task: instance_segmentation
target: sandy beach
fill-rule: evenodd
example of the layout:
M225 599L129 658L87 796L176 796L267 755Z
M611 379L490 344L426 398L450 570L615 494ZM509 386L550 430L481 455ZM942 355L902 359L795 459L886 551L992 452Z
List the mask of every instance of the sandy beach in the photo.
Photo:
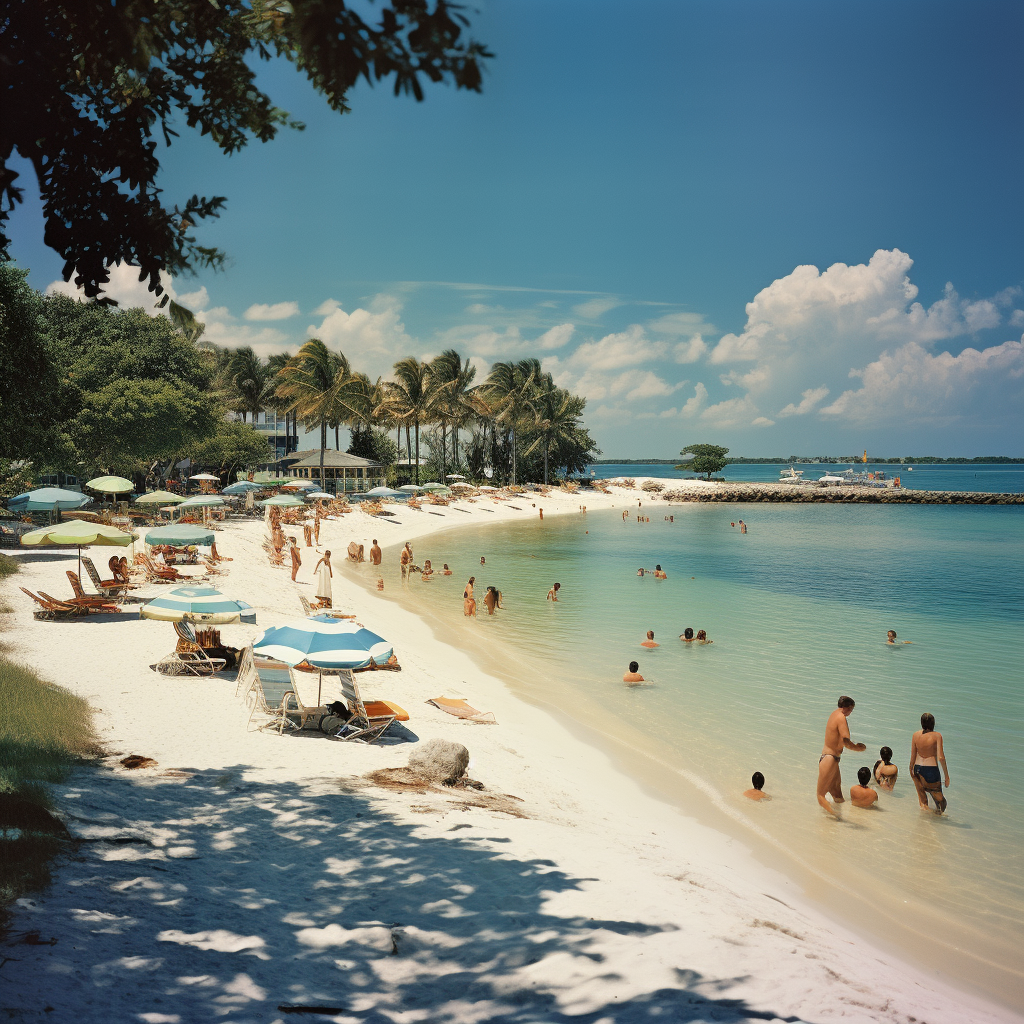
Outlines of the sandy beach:
M249 732L232 673L211 680L163 677L148 667L175 646L170 624L139 619L135 610L68 623L35 621L17 586L65 594L75 552L16 553L23 568L4 590L15 611L5 622L11 656L91 702L108 756L54 789L66 825L82 842L55 866L51 888L18 901L3 946L1 1008L14 1020L142 1021L151 1024L309 1020L420 1022L832 1021L948 1024L1016 1021L1019 1015L944 983L942 962L929 971L903 963L844 925L842 906L826 916L793 880L761 864L743 844L658 801L550 715L525 702L405 608L366 589L341 570L347 543L379 540L392 560L398 544L446 529L559 515L653 504L648 495L613 487L610 493L523 495L508 503L483 500L416 512L395 506L397 524L356 512L322 526L321 546L334 552L334 605L393 642L403 671L359 674L364 695L394 700L409 711L408 733L420 741L440 736L466 745L480 790L394 790L375 785L370 773L405 764L414 742L367 746L332 742L319 735ZM298 595L313 599L315 552L304 547L298 583L267 562L262 522L228 522L217 538L226 571L211 584L256 608L259 624L222 626L224 642L241 648L265 627L301 616ZM460 697L497 718L495 726L459 721L424 702L437 696ZM156 766L128 772L118 762L129 753L154 758Z

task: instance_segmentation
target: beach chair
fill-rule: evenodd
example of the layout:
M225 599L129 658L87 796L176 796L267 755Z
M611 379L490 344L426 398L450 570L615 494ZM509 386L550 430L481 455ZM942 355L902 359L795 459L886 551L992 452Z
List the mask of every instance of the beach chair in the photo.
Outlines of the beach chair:
M174 567L159 565L146 553L141 556L141 563L146 573L147 580L152 583L169 584L186 581L188 577L182 576Z
M328 705L342 698L342 689L340 677L334 673L316 673L302 672L290 667L288 671L292 689L283 696L282 705L283 713L287 715L297 715L299 719L298 729L303 729L310 719L318 720L328 713ZM295 708L291 708L291 702L295 703Z
M118 605L109 598L102 595L88 595L84 592L79 575L68 569L66 574L72 586L74 598L68 599L65 603L102 611L119 611Z
M338 612L330 608L313 606L306 597L302 594L298 595L304 613L307 618L313 617L319 615L326 615L336 619L354 619L358 616L354 614Z
M98 593L105 597L119 597L128 589L134 589L134 585L117 579L102 580L91 558L83 555L82 562L90 579Z
M172 624L178 637L175 650L150 667L158 673L168 675L181 675L210 676L226 668L226 660L221 658L211 658L203 648L198 644L192 624L185 620Z
M483 724L497 724L494 714L481 712L471 706L463 699L452 699L441 697L427 700L426 702L445 712L458 718Z
M381 702L364 703L351 671L346 669L338 672L343 700L347 707L350 717L337 731L330 733L335 739L368 743L380 738L397 719L395 711Z
M258 666L250 646L243 654L238 689L243 689L246 706L250 709L246 728L250 731L276 727L279 734L286 729L298 729L298 725L289 718L287 712L288 697L291 693L291 681L287 666L275 662L272 668L265 660Z
M56 601L33 593L22 586L21 591L31 598L40 607L33 612L33 617L40 620L51 620L66 619L79 616L86 613L84 609L77 606Z

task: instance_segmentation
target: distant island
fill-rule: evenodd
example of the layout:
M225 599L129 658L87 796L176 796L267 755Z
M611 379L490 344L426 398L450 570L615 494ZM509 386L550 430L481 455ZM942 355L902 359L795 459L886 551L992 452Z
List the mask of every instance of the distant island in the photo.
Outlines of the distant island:
M953 457L922 456L898 458L869 457L868 462L872 464L900 464L907 465L926 464L949 465L966 464L1024 464L1024 457L990 456L969 458ZM765 464L835 464L858 463L863 461L863 455L805 457L794 456L784 457L758 458L739 457L727 458L725 464L736 465ZM663 459L646 458L642 459L603 459L588 463L592 465L675 465L680 463L680 459Z

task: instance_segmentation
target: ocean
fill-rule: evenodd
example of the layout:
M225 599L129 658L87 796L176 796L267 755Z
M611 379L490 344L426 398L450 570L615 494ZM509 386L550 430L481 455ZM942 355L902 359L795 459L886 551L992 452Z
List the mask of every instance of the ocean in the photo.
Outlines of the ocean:
M992 493L1024 493L1024 464L920 465L909 468L898 464L857 463L841 464L798 464L795 468L803 471L805 480L814 481L827 473L835 474L851 468L858 472L884 471L888 476L900 476L902 488L920 490L974 491ZM587 474L599 479L622 477L655 477L666 480L692 478L693 472L676 470L672 465L650 464L607 464L590 466ZM729 465L716 475L732 482L778 482L781 470L788 468L788 463Z
M385 554L386 595L428 619L442 638L474 653L484 668L504 676L516 693L557 713L656 793L749 843L771 865L789 873L852 925L947 972L1019 1007L1024 1005L1019 955L1024 934L1024 807L1018 786L1024 775L1024 646L1020 641L1024 594L1024 515L1011 506L764 505L644 505L651 522L639 523L635 502L619 510L449 531L419 541L415 561L448 562L455 575L401 583L396 549ZM901 774L894 793L881 793L878 811L844 807L841 823L826 819L814 799L825 720L843 693L858 701L849 728L869 749L842 757L843 785L847 793L861 765L873 766L882 745L892 747ZM923 711L932 711L943 734L952 783L947 816L920 813L908 770L910 738ZM502 591L504 611L468 622L462 615L462 590L469 575L476 575L478 600L489 584ZM773 801L755 805L741 796L755 770L763 772ZM630 660L637 660L648 685L630 690L620 682ZM677 639L686 626L707 630L711 646L686 645ZM657 563L669 573L665 581L636 573ZM913 643L892 647L884 642L888 628ZM639 646L649 628L662 646L650 651ZM544 600L554 581L563 584L557 605ZM742 517L750 528L744 536L733 524ZM368 565L353 570L371 580Z

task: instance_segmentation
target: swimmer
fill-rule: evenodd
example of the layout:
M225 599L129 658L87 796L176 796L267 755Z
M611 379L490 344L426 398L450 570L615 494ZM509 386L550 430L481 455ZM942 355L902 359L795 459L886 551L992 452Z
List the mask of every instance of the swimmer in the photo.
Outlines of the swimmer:
M941 763L943 773L945 777L945 785L948 789L951 783L944 755L942 734L934 730L935 720L933 714L925 713L921 716L921 730L914 733L912 738L910 770L917 792L921 809L928 810L928 793L935 804L935 812L942 815L948 804L942 792L938 763Z
M624 675L623 682L629 685L635 685L645 681L643 676L639 672L639 664L635 660L629 663L628 671Z
M546 600L554 602L558 602L558 593L560 590L561 584L556 581L546 594Z
M742 519L738 521L740 529L741 534L747 534L747 526Z
M381 563L382 554L377 539L373 539L370 551L370 560L372 565L379 566Z
M452 571L449 568L448 563L443 563L443 569L441 573L443 575L448 576L452 575Z
M656 579L667 579L667 575L662 569L661 565L657 564L655 570L654 575Z
M751 779L752 788L742 793L746 798L755 801L771 800L771 796L763 792L763 788L765 780L762 772L754 772Z
M862 808L870 808L878 801L878 794L868 786L871 776L871 770L865 766L858 770L858 784L851 787L850 799L854 806Z
M695 638L695 642L705 645L715 642L707 638L706 632L704 629L697 631Z
M410 542L407 541L401 552L400 560L401 572L404 577L407 574L409 567L413 560L413 554Z
M433 571L430 559L426 559L421 574L421 580L425 582L429 580L433 575Z
M690 627L686 627L683 634L678 638L687 643L695 642L694 630Z
M648 630L645 641L641 642L641 646L648 648L655 648L660 646L654 639L655 635L653 630Z
M844 802L841 787L840 758L844 748L859 752L867 749L864 743L852 743L847 720L854 710L856 701L847 696L841 696L838 701L837 709L832 712L827 721L823 750L818 763L817 801L824 810L834 817L838 817L833 807L825 797L830 793L835 804Z
M645 574L646 570L642 568L640 568L637 572L638 577L643 577Z
M483 556L481 556L480 561L480 565L485 565L485 557Z
M898 767L891 763L893 754L891 748L884 745L879 751L880 759L875 762L873 772L876 783L883 788L892 791L898 775Z
M476 578L471 576L464 590L464 615L467 617L476 616L476 602L473 590Z
M500 595L494 586L488 586L485 593L484 599L484 603L489 615L493 615L496 608L500 608Z
M914 642L905 640L901 641L897 639L897 634L895 630L888 630L886 643L891 645L904 644L910 644Z

